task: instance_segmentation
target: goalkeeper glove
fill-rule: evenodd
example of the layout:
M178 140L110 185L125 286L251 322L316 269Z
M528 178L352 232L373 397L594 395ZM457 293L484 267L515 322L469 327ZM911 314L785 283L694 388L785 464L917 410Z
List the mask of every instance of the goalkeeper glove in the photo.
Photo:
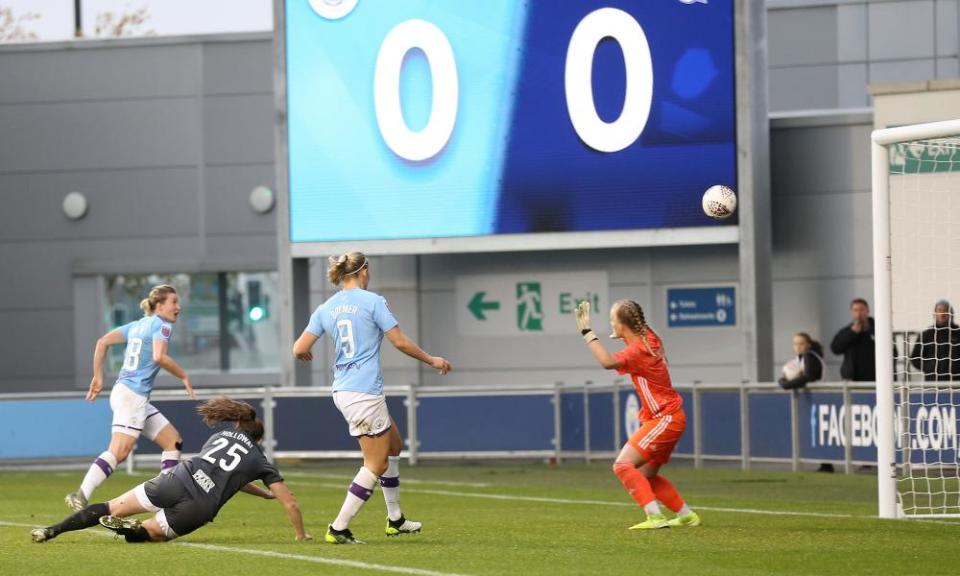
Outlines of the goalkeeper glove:
M590 318L590 305L589 301L581 301L575 310L575 314L577 326L587 344L599 339L592 330Z

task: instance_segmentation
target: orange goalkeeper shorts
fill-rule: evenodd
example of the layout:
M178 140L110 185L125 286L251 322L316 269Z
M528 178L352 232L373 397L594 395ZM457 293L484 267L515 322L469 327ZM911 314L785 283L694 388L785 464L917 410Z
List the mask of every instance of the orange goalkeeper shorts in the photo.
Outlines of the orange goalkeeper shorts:
M638 451L648 463L662 465L668 462L676 444L681 437L686 427L686 416L682 409L673 413L661 415L646 421L642 422L640 429L630 437L628 443Z

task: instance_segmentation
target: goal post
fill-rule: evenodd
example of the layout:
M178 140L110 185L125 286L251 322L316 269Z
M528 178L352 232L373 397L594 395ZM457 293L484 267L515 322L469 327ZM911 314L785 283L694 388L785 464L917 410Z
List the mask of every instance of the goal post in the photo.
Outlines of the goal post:
M935 300L930 293L945 299L960 289L960 217L954 223L958 231L945 240L944 251L955 245L959 253L934 266L943 266L947 271L921 269L935 254L904 254L936 237L937 225L948 226L952 201L941 216L924 212L941 200L929 196L935 192L956 195L956 209L960 215L960 119L876 130L872 134L871 158L876 369L877 464L879 516L883 518L960 516L960 483L956 423L945 423L944 416L956 414L960 383L936 377L915 374L910 357L891 357L895 331L909 354L917 333L931 324ZM937 437L935 453L930 443L918 442L920 433ZM937 412L936 424L933 418L919 422L918 414L931 414ZM925 302L929 315L916 313ZM896 276L916 273L916 277Z

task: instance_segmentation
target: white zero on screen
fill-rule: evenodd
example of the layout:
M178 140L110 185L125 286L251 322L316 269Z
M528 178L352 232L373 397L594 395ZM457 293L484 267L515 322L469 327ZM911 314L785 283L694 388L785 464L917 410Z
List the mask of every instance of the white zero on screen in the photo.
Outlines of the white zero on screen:
M601 8L584 17L573 32L568 46L565 69L565 91L568 112L573 126L579 137L590 147L601 152L616 152L627 148L640 136L648 120L653 94L653 75L651 54L645 33L639 23L629 13L613 8ZM593 95L592 80L593 59L598 44L608 36L619 44L624 58L626 81L624 105L620 115L615 121L609 123L600 118L596 111Z
M374 101L378 127L387 146L398 156L411 161L427 160L440 152L448 142L455 124L458 106L458 77L456 63L452 48L447 37L435 24L419 19L410 19L399 24L386 35L379 49L374 74ZM428 122L422 130L415 132L410 129L403 116L400 95L400 76L403 59L408 52L415 48L422 50L429 63L432 85L432 106Z

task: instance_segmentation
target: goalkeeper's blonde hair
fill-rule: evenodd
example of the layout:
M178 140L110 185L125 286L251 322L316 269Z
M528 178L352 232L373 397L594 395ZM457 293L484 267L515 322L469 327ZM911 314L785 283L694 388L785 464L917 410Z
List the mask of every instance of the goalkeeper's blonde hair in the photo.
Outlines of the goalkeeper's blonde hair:
M644 312L640 304L635 301L626 299L628 300L620 300L614 303L615 313L618 320L641 338L650 354L656 357L662 357L662 355L655 352L652 347L647 337L648 332L653 334L659 338L646 321ZM661 352L663 349L663 344L661 339Z

